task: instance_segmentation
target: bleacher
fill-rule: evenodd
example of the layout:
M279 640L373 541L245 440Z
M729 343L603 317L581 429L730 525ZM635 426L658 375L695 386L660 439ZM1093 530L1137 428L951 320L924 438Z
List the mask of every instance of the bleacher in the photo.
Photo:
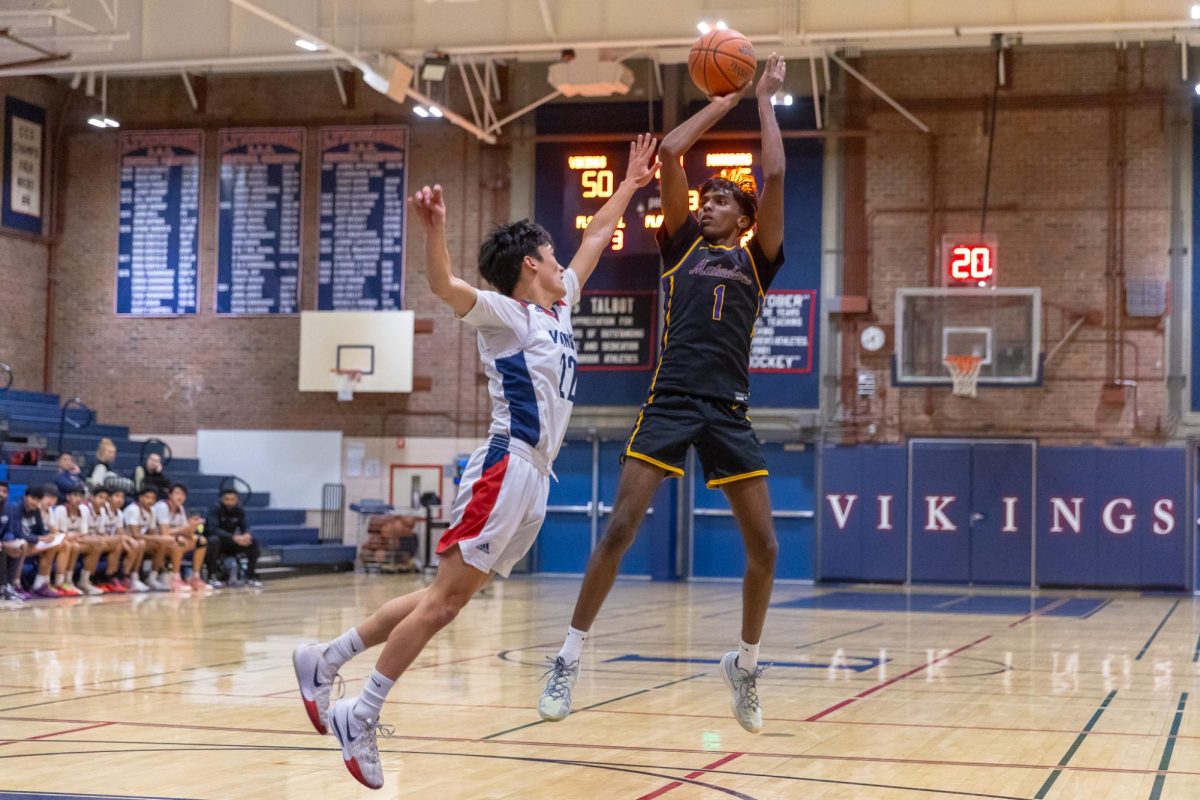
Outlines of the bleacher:
M317 528L305 526L306 512L302 509L272 508L269 493L254 491L250 498L243 498L249 524L263 552L259 565L260 576L266 579L304 572L330 571L352 568L356 557L356 548L336 542L321 542ZM0 425L7 424L8 439L20 440L32 435L43 437L53 451L58 448L62 413L60 398L54 394L9 390L0 392ZM143 443L130 440L128 426L92 422L79 428L68 423L62 437L62 450L74 453L84 466L85 474L89 472L100 438L113 439L118 451L115 469L130 477L137 466ZM198 459L173 458L164 470L171 481L185 484L189 489L187 508L198 513L205 513L217 503L222 482L232 476L202 474ZM0 478L10 481L13 496L22 494L25 486L52 483L58 470L53 461L45 459L37 466L8 466L8 454L24 445L9 440L4 449L5 456L0 466ZM72 420L80 421L81 414L72 412Z

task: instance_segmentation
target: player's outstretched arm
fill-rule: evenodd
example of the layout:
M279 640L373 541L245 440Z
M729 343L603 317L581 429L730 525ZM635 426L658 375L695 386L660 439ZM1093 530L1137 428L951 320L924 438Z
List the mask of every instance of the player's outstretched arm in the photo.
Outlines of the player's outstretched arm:
M608 200L594 216L586 228L579 248L569 266L577 275L581 286L588 280L603 253L608 246L612 236L636 190L648 184L659 167L655 154L656 140L650 133L640 135L631 144L626 176Z
M786 160L780 131L771 99L782 87L786 71L785 59L772 52L756 88L756 93L760 120L762 160L764 179L758 210L756 238L764 254L770 259L775 260L782 245L784 230L784 177Z
M740 100L745 92L744 88L737 92L713 98L707 106L671 131L663 140L660 148L661 172L661 194L664 217L663 224L667 235L672 234L682 226L690 212L688 200L689 184L681 162L682 156L697 142L700 137L729 112Z
M451 260L446 243L445 234L446 209L441 185L425 186L408 199L410 213L418 219L425 232L426 276L430 289L435 295L448 304L457 316L462 317L475 306L478 291L471 285L452 274Z

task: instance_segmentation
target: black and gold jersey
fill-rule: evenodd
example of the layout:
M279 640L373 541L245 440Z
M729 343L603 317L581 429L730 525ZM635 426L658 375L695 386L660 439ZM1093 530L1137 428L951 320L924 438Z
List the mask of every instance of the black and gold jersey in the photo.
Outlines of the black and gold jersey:
M675 392L746 404L749 396L749 359L754 328L765 293L784 261L782 249L773 261L768 259L754 237L745 246L727 247L706 243L696 218L689 214L683 225L669 237L662 228L657 237L663 260L664 319L665 323L658 364L649 392Z

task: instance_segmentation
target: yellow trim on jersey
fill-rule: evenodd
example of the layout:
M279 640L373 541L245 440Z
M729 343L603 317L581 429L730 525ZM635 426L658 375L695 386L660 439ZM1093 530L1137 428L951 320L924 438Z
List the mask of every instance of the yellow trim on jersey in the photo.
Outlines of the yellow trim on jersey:
M668 281L669 287L665 315L662 340L660 346L660 351L651 384L650 391L650 396L652 400L657 380L663 361L668 340L670 321L671 304L673 299L674 287L674 276L669 276Z
M653 458L633 451L627 447L624 455L635 458L651 464L660 468L677 477L681 477L685 474L683 470L664 463Z
M764 293L754 257L748 247L743 247L749 258L752 269L755 279L759 296L764 296Z
M754 477L767 476L769 470L763 469L737 475L711 480L706 483L706 488L712 489L734 482Z
M671 269L664 272L662 276L664 278L669 276L681 267L686 260L703 240L703 236L698 236L696 239L684 254Z
M655 395L651 393L646 402L641 408L633 430L627 444L627 449L631 447L643 421L645 406L652 404Z

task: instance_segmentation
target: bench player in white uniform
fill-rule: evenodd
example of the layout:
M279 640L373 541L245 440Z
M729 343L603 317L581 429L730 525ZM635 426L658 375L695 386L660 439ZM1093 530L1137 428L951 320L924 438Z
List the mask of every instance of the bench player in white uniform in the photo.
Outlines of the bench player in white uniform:
M329 643L301 644L294 652L294 664L305 709L318 733L331 728L340 742L346 767L362 784L378 790L384 783L376 742L376 727L388 691L438 631L447 626L492 574L506 576L531 547L544 517L551 465L565 434L573 403L576 359L570 313L583 285L596 266L636 189L647 184L656 173L655 140L647 133L632 144L626 178L588 225L577 253L565 271L556 258L552 241L544 229L526 220L496 229L480 246L479 271L500 292L482 291L453 276L445 236L446 211L440 186L425 187L409 199L409 208L425 230L427 279L432 292L450 306L458 318L477 329L479 351L488 377L493 409L488 441L470 457L453 510L452 524L439 543L440 567L431 586L389 601L361 625ZM372 646L387 642L361 694L329 704L330 686L342 664Z

